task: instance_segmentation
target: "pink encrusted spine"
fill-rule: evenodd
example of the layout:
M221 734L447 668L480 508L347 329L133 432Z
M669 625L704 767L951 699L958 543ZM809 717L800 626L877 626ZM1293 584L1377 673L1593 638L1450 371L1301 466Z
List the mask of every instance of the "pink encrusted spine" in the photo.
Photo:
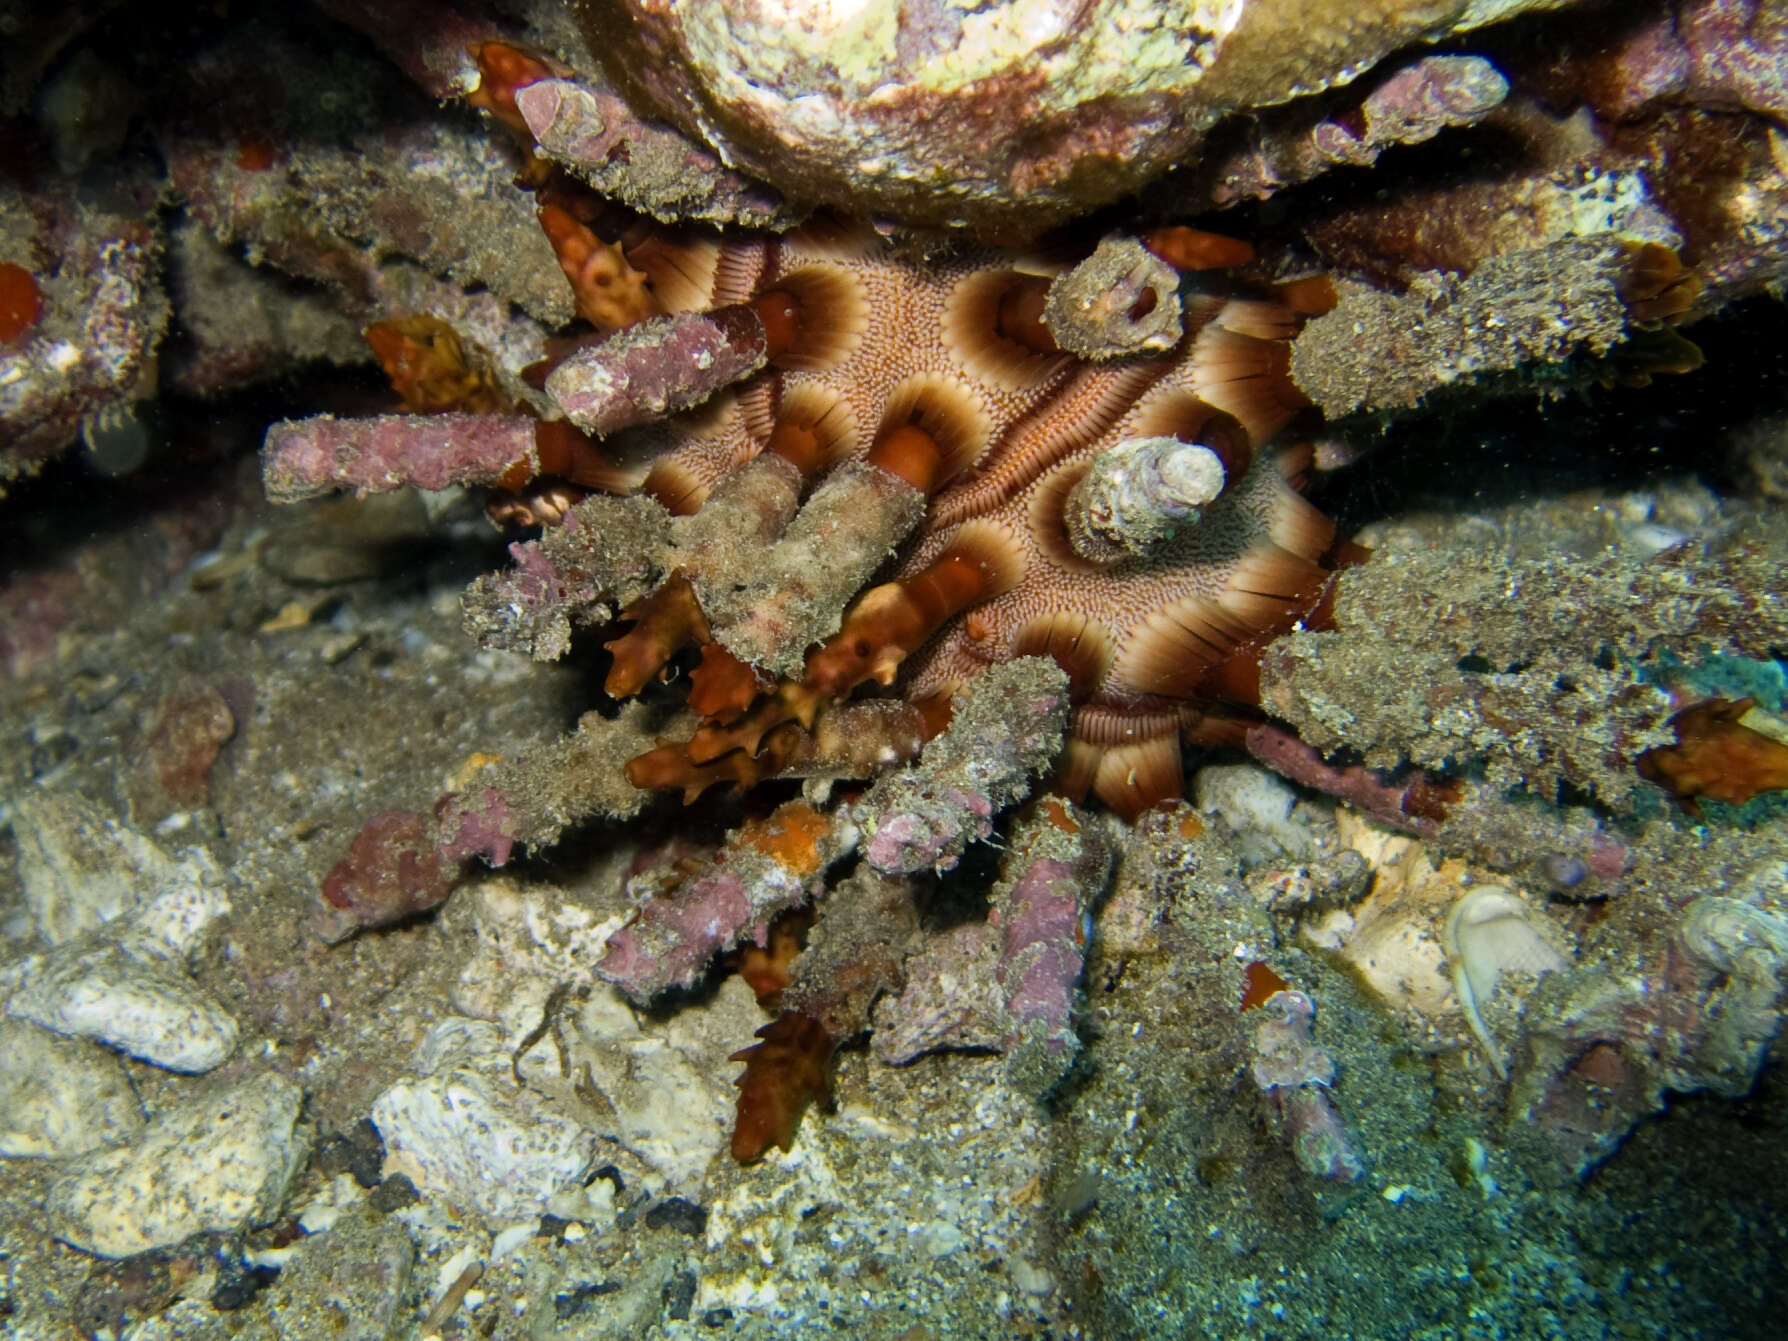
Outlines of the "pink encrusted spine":
M694 984L715 957L749 938L763 944L770 924L778 915L801 906L823 890L826 869L849 850L855 834L848 824L815 811L804 801L788 802L763 820L751 821L732 832L702 871L673 893L648 899L630 924L612 935L597 973L642 1003L665 991Z
M1393 74L1368 95L1360 109L1358 135L1340 120L1324 120L1313 129L1310 140L1320 154L1337 162L1363 166L1372 163L1386 146L1424 142L1450 126L1476 122L1500 105L1508 94L1508 82L1488 61L1476 56L1429 56Z
M1113 858L1103 830L1090 816L1056 797L1027 808L1016 822L986 923L961 928L917 953L908 964L904 991L878 1009L872 1047L879 1060L898 1065L937 1048L992 1048L1006 1053L1012 1082L1031 1095L1044 1095L1066 1074L1079 1050L1075 1013L1088 950L1088 915L1105 888Z
M767 345L763 322L748 306L737 305L710 312L647 318L567 357L546 379L546 390L577 428L601 436L698 405L723 388L759 370L765 364Z
M611 936L598 970L602 977L642 1002L672 987L688 987L700 976L712 958L745 936L755 925L767 931L767 919L756 915L753 893L733 871L717 868L708 871L675 896L654 898L644 905L635 921ZM768 911L802 887L759 887L760 901Z
M1067 676L1052 662L1039 658L1021 658L983 673L957 700L949 728L927 744L917 764L879 779L857 808L857 821L866 834L865 860L887 874L912 874L930 868L942 871L954 867L969 844L991 834L993 817L1024 795L1059 750L1067 716Z
M1263 724L1247 731L1245 746L1255 758L1289 780L1344 801L1383 824L1424 837L1432 837L1439 831L1438 821L1412 811L1429 779L1419 770L1411 781L1401 785L1383 780L1378 773L1359 765L1339 766L1328 763L1317 750L1283 728Z
M1001 908L1001 955L999 973L1015 1038L1032 1029L1040 1033L1050 1051L1061 1051L1069 1045L1073 993L1084 965L1085 939L1079 883L1071 866L1062 860L1044 858L1031 864L1012 888Z
M1097 820L1057 798L1048 798L1023 812L1014 829L1002 879L993 894L988 923L998 942L997 978L1001 990L1009 1073L1032 1094L1043 1094L1065 1075L1079 1049L1074 1016L1087 955L1091 910L1106 888L1112 864L1111 849Z
M1257 1085L1274 1104L1286 1142L1301 1169L1314 1176L1347 1184L1362 1178L1366 1168L1353 1138L1328 1092L1334 1078L1334 1065L1328 1053L1315 1045L1310 1035L1316 1007L1306 994L1291 989L1276 992L1257 1008L1261 1015L1254 1028L1251 1073Z
M435 491L456 484L494 484L517 463L536 460L536 420L525 416L442 414L381 416L373 419L340 420L327 416L277 423L268 430L263 448L263 476L268 497L279 502L296 501L335 489L351 489L357 494L385 492L408 484Z

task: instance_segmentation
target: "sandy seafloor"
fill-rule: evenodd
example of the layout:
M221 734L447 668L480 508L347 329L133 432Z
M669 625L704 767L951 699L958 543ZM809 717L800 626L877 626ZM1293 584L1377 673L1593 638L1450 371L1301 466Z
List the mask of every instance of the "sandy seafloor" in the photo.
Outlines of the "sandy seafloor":
M9 993L46 971L24 890L27 845L76 900L136 835L159 849L227 902L169 974L236 1025L230 1056L201 1075L63 1050L42 1066L88 1068L22 1118L141 1141L129 1104L181 1138L101 1186L125 1218L153 1219L231 1157L193 1117L227 1096L301 1094L245 1139L292 1161L251 1226L119 1262L84 1254L51 1236L45 1194L74 1166L56 1158L0 1160L0 1334L22 1338L859 1336L868 1338L1071 1337L1762 1337L1779 1335L1788 1264L1788 1075L1773 1061L1746 1097L1676 1096L1581 1183L1512 1137L1498 1085L1452 1010L1419 1022L1386 1009L1356 976L1282 926L1281 964L1318 1003L1318 1040L1337 1060L1333 1094L1367 1166L1356 1185L1312 1179L1290 1159L1208 1014L1196 967L1172 947L1199 944L1197 870L1177 886L1178 941L1097 922L1079 1071L1047 1107L1012 1088L996 1055L935 1055L897 1069L845 1051L833 1111L808 1114L792 1152L740 1169L724 1151L734 1051L764 1018L735 977L647 1015L587 984L594 934L626 910L618 872L644 834L718 835L725 817L666 804L614 832L596 825L500 874L475 876L440 913L330 947L309 932L319 879L365 820L385 807L426 804L481 754L525 754L598 701L595 648L551 668L473 647L459 630L458 592L501 559L499 540L470 507L326 502L274 509L258 496L254 425L281 405L234 405L237 456L105 481L66 460L4 502L5 584L38 583L40 602L9 605L14 673L0 680L0 969ZM1575 556L1742 531L1786 561L1785 497L1750 466L1788 461L1783 309L1762 301L1696 328L1710 365L1696 376L1410 420L1357 465L1319 484L1319 499L1388 555L1498 544ZM439 1165L383 1155L365 1121L379 1096L426 1089L429 1063L462 1070L519 1132L572 1134L581 1177L544 1207L500 1190L538 1151L440 1138ZM234 722L201 795L174 802L149 763L155 721L180 686L208 686ZM1685 882L1710 831L1651 798L1651 823L1682 846ZM1780 815L1717 838L1780 863ZM27 647L25 614L62 600L68 622ZM987 860L967 862L951 893L970 904L990 877ZM1296 823L1333 840L1333 804L1314 797ZM151 1029L195 1029L146 996ZM507 1058L519 1040L531 1048L518 1089Z

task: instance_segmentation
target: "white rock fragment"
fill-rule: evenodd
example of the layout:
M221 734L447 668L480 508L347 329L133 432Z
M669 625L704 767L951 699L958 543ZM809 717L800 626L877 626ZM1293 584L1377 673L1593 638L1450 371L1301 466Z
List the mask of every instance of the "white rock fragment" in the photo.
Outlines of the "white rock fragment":
M510 1256L524 1244L528 1242L541 1231L538 1219L524 1221L502 1229L493 1238L489 1256L492 1262L498 1262Z
M762 1015L742 978L726 981L709 1004L682 1010L674 1018L642 1029L638 1016L616 991L598 988L577 1014L568 1049L574 1072L583 1072L613 1110L611 1135L661 1177L670 1191L692 1190L728 1143L736 1094L726 1059L755 1028Z
M727 1059L761 1022L762 1015L743 980L730 979L708 1004L681 1010L673 1020L643 1028L634 1010L608 985L595 982L593 968L618 922L559 892L495 876L478 884L472 902L478 947L465 964L452 994L455 1007L481 1021L495 1021L483 1042L468 1035L469 1020L438 1026L417 1056L422 1071L440 1071L454 1050L484 1076L507 1077L512 1047L552 1013L556 1023L519 1058L520 1075L529 1089L557 1099L638 1160L650 1184L670 1194L690 1191L727 1145L735 1094ZM591 1091L600 1096L593 1113L584 1104ZM582 1005L555 1005L586 995ZM567 1076L581 1078L575 1094ZM576 1199L560 1195L555 1206Z
M82 798L71 794L26 792L16 799L12 825L18 849L18 870L26 904L37 932L52 945L67 944L171 891L215 884L216 869L201 849L189 849L179 860L169 857L153 840L105 816Z
M181 879L165 885L144 900L132 914L115 924L111 939L129 955L149 959L182 960L197 948L212 921L228 914L232 906L206 857L204 870L210 878ZM192 856L203 856L194 849Z
M79 953L51 956L7 1002L7 1014L65 1035L99 1041L164 1069L188 1073L204 1073L220 1065L235 1048L239 1028L230 1013L176 966L158 960L134 958L113 945L103 943Z
M61 942L47 954L27 957L0 970L0 989L6 1015L69 1036L104 1043L157 1066L186 1073L206 1072L221 1064L235 1049L239 1027L228 1011L187 974L184 962L211 923L231 908L211 860L196 849L180 862L154 866L154 845L125 829L102 829L109 839L93 839L93 829L69 819L69 798L60 798L59 819L43 821L33 833L41 849L45 834L64 839L77 832L87 857L111 841L110 854L127 853L106 871L129 871L147 882L127 911L115 913L88 936ZM92 872L68 854L80 847L70 838L56 868L64 897L79 898L80 871ZM77 918L68 917L66 904L43 904L45 918L57 929L86 924L94 906ZM102 871L96 878L102 886L111 878ZM107 893L105 907L113 908L117 900Z
M616 1218L615 1193L614 1184L605 1178L595 1178L585 1186L567 1188L548 1200L546 1207L547 1213L572 1222L562 1233L567 1241L579 1241L593 1227L599 1230L613 1224Z
M482 881L469 895L479 947L463 967L453 992L453 1005L470 1017L502 1021L508 1028L530 1027L538 1021L547 998L561 985L584 988L595 981L593 970L620 918L601 918L592 910L552 889L528 888L499 875Z
M182 1241L196 1233L265 1224L278 1217L293 1181L308 1155L308 1133L297 1123L303 1096L297 1085L277 1074L264 1073L162 1114L133 1144L82 1156L50 1188L44 1203L51 1233L76 1247L101 1256L119 1258Z
M515 1041L493 1022L450 1016L435 1023L416 1050L415 1067L420 1074L390 1087L374 1102L370 1116L386 1147L385 1173L404 1173L422 1190L455 1207L480 1214L495 1226L537 1217L549 1203L580 1186L594 1159L597 1136L563 1114L550 1096L512 1084L510 1059Z
M0 1153L0 1157L66 1158L129 1141L141 1131L144 1121L139 1104L119 1061L111 1054L88 1043L63 1038L27 1023L0 1020Z
M393 1084L374 1102L370 1116L386 1147L385 1173L405 1173L422 1191L499 1223L538 1215L555 1194L580 1183L594 1160L596 1137L568 1119L530 1106L526 1093L510 1096L474 1071L459 1069Z
M1220 815L1237 835L1250 866L1285 858L1304 859L1316 854L1319 844L1307 817L1294 813L1298 798L1296 791L1276 774L1256 764L1209 765L1199 770L1195 779L1196 806L1201 813Z

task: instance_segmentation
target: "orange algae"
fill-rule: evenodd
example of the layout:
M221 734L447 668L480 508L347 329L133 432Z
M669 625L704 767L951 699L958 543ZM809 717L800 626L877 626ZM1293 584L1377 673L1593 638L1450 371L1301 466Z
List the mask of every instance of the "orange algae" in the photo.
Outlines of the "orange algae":
M815 873L825 865L821 842L831 833L831 820L803 801L794 801L778 808L763 820L746 826L742 838L786 870L799 875Z
M42 314L42 295L34 275L22 266L9 262L0 262L0 344L9 344L18 340L35 327Z
M809 906L790 911L777 919L769 929L765 946L747 943L738 950L738 973L752 989L760 1006L776 1009L782 994L793 982L793 962L805 947L807 932L815 918L815 910Z
M1247 965L1244 971L1246 984L1241 1001L1241 1008L1244 1012L1263 1005L1276 994L1289 988L1289 983L1262 961L1253 961Z
M829 1104L831 1096L831 1060L835 1045L818 1019L796 1012L786 1012L756 1032L761 1041L732 1055L730 1060L746 1062L746 1070L737 1081L740 1091L731 1151L738 1163L750 1163L761 1157L772 1144L789 1151L803 1112L815 1100Z
M503 413L513 408L488 366L468 352L452 325L430 314L418 314L375 323L366 329L365 338L408 409L417 413L463 412L473 414Z
M1788 788L1788 745L1742 724L1742 719L1757 705L1754 697L1736 700L1710 699L1676 713L1669 722L1677 734L1677 745L1656 747L1641 754L1636 765L1641 776L1671 791L1691 814L1700 814L1696 803L1701 797L1740 806L1763 791Z

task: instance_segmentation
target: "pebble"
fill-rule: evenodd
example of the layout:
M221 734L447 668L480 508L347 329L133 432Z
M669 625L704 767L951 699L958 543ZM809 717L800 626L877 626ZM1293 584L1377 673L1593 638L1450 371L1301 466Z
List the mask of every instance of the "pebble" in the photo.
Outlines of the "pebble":
M1008 1273L1016 1286L1027 1294L1045 1296L1055 1289L1055 1280L1049 1271L1022 1258L1014 1258L1008 1264Z
M83 1155L50 1187L44 1203L50 1232L75 1247L100 1256L118 1258L169 1245L205 1231L227 1231L269 1223L278 1217L294 1180L308 1158L308 1134L298 1121L304 1095L292 1081L273 1073L263 1073L161 1114L133 1144Z
M935 1219L914 1228L918 1249L934 1259L948 1256L959 1250L966 1241L961 1231L955 1224L943 1219Z
M235 1050L238 1024L225 1008L176 967L166 962L133 957L114 945L101 944L74 955L52 957L7 1001L7 1013L61 1034L101 1042L166 1070L200 1074L216 1068Z
M141 1110L121 1063L111 1054L91 1044L63 1038L28 1023L0 1019L0 1056L7 1060L0 1068L0 1157L66 1158L131 1140L145 1125Z

